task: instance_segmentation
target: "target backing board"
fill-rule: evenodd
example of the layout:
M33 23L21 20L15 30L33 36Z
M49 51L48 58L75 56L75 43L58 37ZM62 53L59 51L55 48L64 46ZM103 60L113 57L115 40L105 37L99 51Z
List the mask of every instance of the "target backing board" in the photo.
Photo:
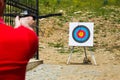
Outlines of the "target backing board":
M69 25L69 46L93 46L93 31L94 23L90 22L71 22Z

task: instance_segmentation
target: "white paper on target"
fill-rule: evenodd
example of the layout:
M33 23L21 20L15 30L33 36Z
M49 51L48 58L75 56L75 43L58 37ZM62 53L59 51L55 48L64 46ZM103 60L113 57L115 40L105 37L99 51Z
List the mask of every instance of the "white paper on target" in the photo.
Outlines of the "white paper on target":
M70 22L69 25L69 46L93 46L93 37L94 29L93 31L94 23L92 22ZM74 29L78 26L81 25L85 26L89 29L90 33L89 39L86 41L82 43L78 42L76 42L73 38L72 34Z

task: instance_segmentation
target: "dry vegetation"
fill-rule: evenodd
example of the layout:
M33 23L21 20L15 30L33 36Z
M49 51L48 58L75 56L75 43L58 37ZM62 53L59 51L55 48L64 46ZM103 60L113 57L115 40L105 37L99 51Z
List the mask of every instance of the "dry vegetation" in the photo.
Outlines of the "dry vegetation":
M55 59L59 59L60 60L58 57L56 58L53 57L55 56L50 54L52 53L53 55L55 53L56 55L67 56L69 52L68 39L69 30L68 32L69 26L69 22L94 22L95 26L94 27L94 47L91 47L91 49L96 55L104 55L102 54L107 53L106 56L110 54L113 59L113 60L117 60L118 63L120 60L120 17L118 13L120 13L120 8L118 7L110 6L102 7L102 9L108 10L112 10L111 11L109 15L97 16L96 17L96 12L89 12L91 11L84 12L80 11L76 12L73 13L73 16L70 16L66 14L64 10L63 12L64 12L63 16L59 17L54 17L43 19L40 20L40 55L44 55L42 56L40 56L44 59L45 56L46 58L46 54L43 52L48 51L46 52L49 56L48 58L52 57L54 58L48 59L54 61L56 61ZM83 53L83 51L81 47L76 47L74 51L74 53L79 54ZM65 62L67 57L66 57L64 61ZM89 47L87 50L89 51ZM57 63L59 63L58 61Z
M79 66L83 61L84 56L84 52L82 47L75 47L74 52L71 59L71 65L78 65L79 68L76 69L79 71L81 71L81 69L88 70L88 71L92 69L96 70L101 72L101 75L96 77L97 78L93 80L116 80L120 79L119 75L120 75L119 71L120 65L120 14L120 7L118 6L109 5L107 6L103 6L93 10L94 9L88 8L81 9L81 8L76 10L74 7L68 9L68 7L64 9L57 10L63 13L63 15L58 17L53 17L42 19L40 21L40 28L39 45L40 59L42 59L43 60L45 64L51 64L66 65L66 62L70 51L70 47L68 45L69 25L70 22L94 22L94 46L92 47L87 47L87 51L88 57L90 54L88 53L92 52L96 55L95 56L98 66L94 67L95 66ZM76 78L81 78L80 76L76 76L72 74L71 76L62 76L63 78L65 77L65 79L60 79L62 80L66 80L70 79L73 80L73 79L80 80Z

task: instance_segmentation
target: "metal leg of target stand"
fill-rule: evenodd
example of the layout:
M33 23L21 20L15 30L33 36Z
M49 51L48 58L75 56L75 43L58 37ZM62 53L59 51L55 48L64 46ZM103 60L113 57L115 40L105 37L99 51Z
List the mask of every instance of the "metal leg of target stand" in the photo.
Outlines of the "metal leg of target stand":
M86 51L86 47L84 47L85 57L83 61L84 64L91 64L91 60L89 59L88 59Z
M84 63L88 63L87 64L92 62L88 59L86 51L86 47L84 47L85 56L84 61ZM91 52L91 57L95 65L97 65L94 55L95 54Z
M70 49L70 52L67 62L68 65L70 61L70 59L72 56L72 54L74 50L74 46Z
M91 57L94 63L94 65L97 65L94 55L95 54L91 52Z
M87 59L86 47L84 47L85 57Z

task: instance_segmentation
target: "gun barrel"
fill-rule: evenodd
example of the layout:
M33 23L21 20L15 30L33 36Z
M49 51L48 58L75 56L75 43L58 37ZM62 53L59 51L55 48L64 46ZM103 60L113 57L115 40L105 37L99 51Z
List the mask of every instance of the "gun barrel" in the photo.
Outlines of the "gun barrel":
M62 16L62 13L56 13L54 14L50 14L39 16L38 17L39 19L44 18L56 16Z
M62 16L62 13L57 13L53 14L49 14L40 16L36 16L29 14L26 15L22 14L23 15L17 14L4 14L4 16L8 16L13 17L19 16L20 18L23 17L32 16L34 20L36 19L40 19L49 17L58 16Z

